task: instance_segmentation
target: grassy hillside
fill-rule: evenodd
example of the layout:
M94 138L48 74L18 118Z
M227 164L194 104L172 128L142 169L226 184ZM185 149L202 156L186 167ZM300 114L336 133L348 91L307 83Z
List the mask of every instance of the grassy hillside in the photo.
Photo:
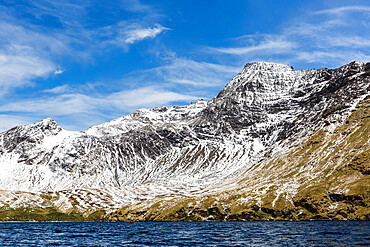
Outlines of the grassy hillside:
M56 208L52 207L40 208L42 207L21 207L13 209L7 208L0 208L0 221L70 221L68 222L75 221L100 221L104 220L103 216L105 215L105 210L98 211L94 211L82 213L78 211L72 211L67 213L61 211Z
M147 221L234 220L306 220L310 219L321 220L370 220L370 99L368 98L361 102L343 124L333 128L334 119L328 120L310 136L297 146L284 149L259 164L252 167L244 173L238 181L223 185L223 192L218 192L217 187L212 191L205 192L201 195L197 195L186 197L175 197L145 201L135 205L127 206L108 215L109 220L117 221L138 220Z

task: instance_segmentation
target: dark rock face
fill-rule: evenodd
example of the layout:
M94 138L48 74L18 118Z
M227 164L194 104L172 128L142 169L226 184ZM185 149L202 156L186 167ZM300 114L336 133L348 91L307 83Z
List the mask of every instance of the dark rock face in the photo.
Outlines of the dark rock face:
M215 132L219 131L219 134L234 132L247 131L250 138L261 138L265 146L285 139L297 133L303 129L316 124L321 120L332 114L339 114L353 105L354 100L368 93L370 88L369 69L369 63L365 64L354 62L337 69L329 69L294 71L291 67L280 65L265 65L247 64L242 72L233 79L218 96L209 102L207 108L201 112L202 118L207 120L202 122L211 123ZM258 127L267 122L274 123L263 127ZM251 67L257 67L257 71L250 70ZM207 129L197 126L200 130Z
M15 127L2 134L2 147L0 151L5 152L3 151L11 152L18 148L17 152L22 153L26 150L32 149L36 144L40 144L45 136L50 136L58 134L62 129L54 120L47 118L38 123L34 124L31 128L26 129L21 126Z

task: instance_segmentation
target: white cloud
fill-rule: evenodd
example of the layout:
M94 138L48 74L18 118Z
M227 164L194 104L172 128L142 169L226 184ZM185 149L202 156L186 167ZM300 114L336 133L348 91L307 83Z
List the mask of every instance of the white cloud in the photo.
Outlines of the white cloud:
M15 54L7 55L9 54L0 53L0 97L7 93L10 89L22 86L31 84L31 80L36 78L48 76L54 69L54 65L49 61L36 56L30 56L19 54Z
M46 33L40 30L33 26L26 26L22 23L14 18L2 15L0 11L0 32L1 44L0 49L2 50L6 49L12 51L24 52L31 53L31 52L39 57L43 56L44 57L50 59L51 54L61 54L70 53L70 48L68 44L70 40L65 34L55 33Z
M317 51L313 52L299 52L298 51L296 60L300 60L311 63L319 60L322 61L327 61L333 59L343 58L342 55L343 54L328 52Z
M60 94L68 92L66 91L70 91L70 90L69 86L65 84L66 85L63 85L50 89L43 90L43 92L47 93Z
M68 49L62 38L36 31L18 24L16 20L8 16L0 11L0 93L0 97L3 96L11 90L21 86L32 85L34 80L38 78L46 78L52 74L55 71L56 67L51 57L52 55L66 53Z
M192 101L198 99L198 97L186 94L182 94L152 86L117 92L106 95L88 95L75 93L71 94L63 94L52 97L47 97L35 100L35 99L17 101L17 102L6 104L0 106L0 112L4 112L11 113L21 113L27 115L31 114L35 119L38 115L40 119L50 116L59 117L86 116L93 118L98 118L107 120L111 120L110 117L113 112L120 113L125 112L127 113L142 107L151 108L156 106L165 105L174 102ZM87 126L79 126L80 129ZM58 91L60 87L53 90ZM13 123L11 122L9 126Z
M138 71L132 74L136 81L150 82L160 84L165 82L167 85L176 84L183 84L198 88L217 87L224 85L241 70L241 67L236 67L204 62L198 62L190 59L171 57L173 58L167 58L167 64L162 66L151 69Z
M141 41L145 39L153 39L161 33L166 30L171 30L168 28L164 27L157 23L153 27L149 27L144 24L140 23L128 23L125 21L123 21L113 26L108 26L103 28L98 31L97 35L106 40L102 41L102 45L108 47L112 45L128 50L128 46Z
M176 92L159 86L143 87L130 90L124 90L114 93L108 93L106 89L100 91L93 88L92 84L87 83L80 85L64 85L49 89L37 91L38 85L34 83L38 79L60 74L64 72L64 68L56 67L67 57L77 60L90 61L86 58L94 59L94 55L110 49L112 45L126 49L130 46L145 39L152 39L169 29L157 23L159 12L152 6L143 4L138 0L126 0L118 1L107 6L107 8L123 8L127 11L135 12L135 17L121 16L123 9L119 9L108 18L111 22L108 26L97 28L88 28L90 9L101 4L96 2L77 0L73 4L49 0L42 0L24 4L21 2L15 7L10 4L6 6L0 6L0 111L5 114L0 120L0 128L7 128L11 125L29 123L28 119L42 118L49 116L71 120L70 126L76 126L83 127L87 119L110 120L112 112L118 114L135 110L139 107L152 107L180 101L190 101L198 98L189 94ZM21 100L16 90L30 85L34 86L30 94L24 91L28 98ZM50 18L55 29L43 26L44 18ZM32 117L27 119L14 116L12 114ZM11 118L8 125L4 124L7 117ZM10 98L10 90L13 94Z
M142 4L139 0L122 0L121 2L121 6L125 9L129 11L136 12L153 12L153 8L149 5Z
M33 122L33 119L28 117L23 117L11 115L8 115L0 114L0 132L5 131L16 126L29 124Z
M152 28L143 28L124 30L122 33L124 37L125 35L124 41L125 43L132 44L139 41L143 40L147 38L153 38L165 30L169 30L169 28L166 28L158 24L157 24Z
M64 70L60 69L58 69L54 71L54 74L58 75L56 74L60 74L64 73Z
M185 101L189 101L198 99L198 97L193 96L174 92L154 87L146 87L137 89L123 91L109 95L105 100L105 105L112 105L119 109L126 110L132 110L136 109L140 107L153 107L167 104L171 102Z
M331 45L333 46L344 47L369 47L370 45L370 39L363 37L357 36L345 37L347 36L344 36L340 37L328 37L328 38L327 42Z
M20 4L19 9L5 8L0 8L0 99L13 89L30 85L38 78L46 78L53 74L57 75L63 73L64 69L55 67L55 64L59 64L63 57L68 56L76 60L86 60L89 58L93 58L93 54L108 48L107 43L118 45L126 49L131 45L144 39L154 38L168 28L163 27L159 24L151 25L143 25L142 20L135 22L122 22L106 27L107 31L103 39L96 36L102 29L96 30L90 30L82 26L87 13L87 8L91 5L85 1L78 1L74 4L62 3L46 0L42 0L33 3L24 5ZM44 29L39 26L28 23L16 18L17 13L14 13L21 8L25 15L33 15L35 19L39 19L45 16L53 16L62 25L62 29ZM137 9L142 8L148 10L149 6L143 5L137 0L125 1L127 9L130 3L133 3L132 8Z
M54 115L55 116L62 116L71 114L82 113L90 113L94 110L95 106L93 105L98 101L94 98L86 95L80 94L65 94L52 97L39 99L23 100L12 103L6 104L0 106L0 112L17 112L32 113L41 114L44 116Z
M212 47L204 49L205 52L213 54L224 60L229 56L238 61L247 59L250 61L270 61L299 64L306 63L317 63L324 67L335 67L354 60L364 61L368 61L369 57L366 50L370 45L370 27L368 23L370 7L360 6L349 6L313 12L295 19L289 21L278 33L272 34L247 34L230 40L235 44L228 47Z
M334 8L330 9L322 10L314 12L314 14L332 14L337 15L341 14L345 12L353 12L351 11L360 12L370 12L370 7L368 6L346 6L342 7Z
M310 63L313 63L319 61L330 64L331 63L337 63L342 65L351 62L355 60L362 61L368 61L370 60L370 56L364 54L360 52L346 51L329 52L321 51L313 51L311 52L297 52L296 55L295 60L302 61Z
M295 23L284 28L279 35L284 38L288 38L298 40L303 37L303 38L316 39L320 39L320 37L325 38L329 36L328 33L350 25L349 21L343 18L333 18L328 20L316 20L315 22L302 20Z
M241 55L258 52L269 52L275 54L283 53L296 47L296 45L292 42L286 41L279 38L282 38L278 36L276 40L266 40L261 43L257 45L247 46L243 47L219 48L210 48L213 50L219 52L228 54Z

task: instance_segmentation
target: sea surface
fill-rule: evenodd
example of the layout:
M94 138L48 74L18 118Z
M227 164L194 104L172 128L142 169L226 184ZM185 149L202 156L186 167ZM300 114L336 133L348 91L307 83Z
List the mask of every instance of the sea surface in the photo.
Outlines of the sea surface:
M112 223L89 223L85 222L81 223L56 222L50 223L29 222L31 223L0 223L0 246L358 246L370 246L370 222L160 222Z

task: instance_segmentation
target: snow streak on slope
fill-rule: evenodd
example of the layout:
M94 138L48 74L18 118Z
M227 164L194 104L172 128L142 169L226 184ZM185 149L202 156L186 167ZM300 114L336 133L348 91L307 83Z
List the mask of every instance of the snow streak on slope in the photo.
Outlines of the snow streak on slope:
M178 107L160 107L152 109L142 109L128 115L94 127L82 132L72 132L64 130L51 119L45 119L38 123L26 126L19 126L0 134L0 189L17 191L65 193L64 199L80 190L104 191L101 197L111 198L112 203L105 199L104 207L115 207L119 204L124 204L160 196L185 194L203 189L242 172L278 150L277 146L282 142L291 143L312 130L324 119L346 117L354 105L368 93L370 64L354 62L337 69L304 70L294 71L291 66L272 63L258 62L247 64L244 68L217 96L208 102L201 100L186 106ZM82 196L75 204L89 205Z

